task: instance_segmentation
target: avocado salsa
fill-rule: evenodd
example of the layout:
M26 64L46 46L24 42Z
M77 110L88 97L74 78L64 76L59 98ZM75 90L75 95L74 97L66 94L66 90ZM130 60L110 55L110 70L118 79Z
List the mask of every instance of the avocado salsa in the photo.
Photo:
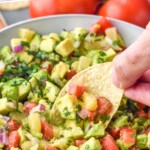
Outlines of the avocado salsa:
M19 36L10 40L11 46L5 46L0 49L0 134L0 149L9 150L82 150L133 150L150 149L150 108L142 104L134 102L126 97L123 97L121 102L119 108L106 129L104 125L105 121L109 118L109 113L112 106L108 99L104 97L100 97L97 99L90 93L88 93L83 85L79 85L75 83L71 85L65 96L61 97L61 102L58 108L61 115L65 120L62 124L58 126L53 123L50 117L52 107L60 91L64 86L74 75L90 66L101 63L112 61L115 56L120 52L124 50L125 45L121 37L116 28L109 21L103 18L95 24L89 29L78 27L70 31L64 30L60 33L50 33L46 35L41 35L37 32L33 30L25 28L19 28Z

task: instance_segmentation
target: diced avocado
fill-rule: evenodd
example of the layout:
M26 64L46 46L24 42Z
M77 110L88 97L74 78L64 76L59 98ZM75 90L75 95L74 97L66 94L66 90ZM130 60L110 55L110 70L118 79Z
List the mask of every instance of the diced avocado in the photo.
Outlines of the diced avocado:
M28 64L33 60L34 56L33 55L29 55L27 52L23 51L19 53L17 53L19 60L19 61L24 62L27 64Z
M73 42L73 34L71 32L63 31L62 31L60 35L61 38L66 39L67 38L72 40Z
M90 58L94 58L92 57L97 54L102 50L98 49L94 49L96 50L91 50L87 52L86 56Z
M69 146L66 150L79 150L79 148L75 146L71 146L73 145Z
M52 71L51 79L52 77L52 80L54 75L55 77L56 73L59 78L64 78L64 77L67 72L68 70L69 72L69 65L61 61L62 62L60 62L56 65L55 66Z
M12 101L17 102L19 97L19 91L18 86L15 86L11 85L11 84L13 80L13 79L6 82L6 83L2 88L1 92L3 99L5 97L10 101Z
M41 139L39 142L39 146L38 150L44 150L44 148L50 143L48 141Z
M22 113L24 112L23 107L23 103L19 102L18 105L18 111Z
M48 52L52 52L54 49L54 47L56 43L56 41L52 39L45 39L47 40L42 40L41 44L40 45L40 50L43 51Z
M125 45L124 41L119 33L118 35L117 33L117 39L119 43L120 46L125 47Z
M52 146L57 148L61 150L63 150L67 149L68 145L68 139L64 138L59 138L61 139L54 139L51 144Z
M19 37L22 39L26 39L29 43L33 37L35 34L36 33L32 30L25 28L20 28L19 31Z
M50 105L45 101L47 100L42 99L40 101L39 99L39 104L41 104L45 106L47 111L48 109L49 111Z
M128 116L120 116L118 117L117 118L117 119L113 121L113 122L112 126L116 128L120 128L125 126L128 125Z
M29 92L28 97L27 99L33 102L37 102L36 103L42 98L42 91L37 87L39 86L35 87L34 89L31 89L33 90Z
M62 136L64 131L64 129L60 126L53 126L53 132L54 138L58 138Z
M15 38L11 39L11 45L12 49L17 46L22 44L21 43L22 40L25 41L25 39L18 38Z
M30 141L24 141L26 142L22 143L21 148L23 150L30 150L30 149L32 146L32 142Z
M82 56L79 58L79 62L77 72L81 72L80 71L85 69L91 65L92 63L92 59L88 57L84 56Z
M21 126L18 130L18 133L20 137L20 145L26 141L27 139L25 135L25 132L22 128Z
M57 45L55 51L59 54L64 57L66 57L74 51L75 49L73 45L73 42L68 38L64 40Z
M87 30L84 28L78 27L74 29L71 33L72 33L75 40L80 41L84 39L87 33Z
M14 119L20 121L27 117L28 116L24 113L22 113L18 111L12 111L9 113L9 117L12 119Z
M58 34L54 33L50 33L49 35L49 39L50 38L56 41L57 42L61 41L60 40L60 38Z
M120 149L121 150L129 150L129 148L133 145L130 144L126 144L120 139L119 138L116 142Z
M9 60L11 54L11 50L10 49L8 46L5 46L1 48L0 51L0 58L4 60Z
M84 131L86 134L89 130L89 128L90 128L95 124L93 123L95 122L86 120L85 122L84 120Z
M28 117L28 121L30 129L31 134L40 133L41 131L41 126L40 115L37 113L30 113Z
M148 139L148 135L146 134L140 134L142 135L137 135L137 137L136 144L139 149L147 149L148 148L147 145Z
M77 127L77 125L76 120L66 120L64 124L65 128L69 129L67 128L73 128Z
M108 61L112 61L113 59L117 54L112 48L110 48L106 51L105 52L106 56L105 60Z
M30 49L33 50L37 50L40 46L41 40L41 36L39 34L35 34L35 35L31 41L30 44Z
M38 81L47 80L48 76L48 72L45 70L39 70L39 71L31 75L33 76L31 77L35 77Z
M82 98L83 104L83 108L84 106L87 110L94 111L96 110L98 106L96 97L92 94L90 93L84 92L82 95L81 100Z
M94 124L92 126L87 132L85 136L85 138L89 138L94 136L95 137L99 137L104 136L105 132L105 128L102 122L98 122L100 123Z
M34 77L32 77L29 81L31 88L35 88L37 85L37 79ZM34 73L34 75L35 75L35 74Z
M30 83L26 81L24 81L21 85L20 84L18 88L19 90L19 100L21 100L27 96L30 90Z
M117 39L117 31L116 27L110 27L112 28L107 28L105 31L106 36L112 40L112 41L116 41Z
M148 137L147 146L149 150L150 148L150 133L148 133Z
M78 71L79 61L76 61L72 63L71 68L71 69L76 71L77 72Z
M101 150L102 148L101 144L100 144L99 140L97 140L93 137L91 138L83 144L80 146L80 150Z
M62 118L69 119L76 119L76 106L78 101L76 97L73 95L65 94L67 95L65 95L59 99L58 107L57 105L59 111L61 114Z
M0 114L8 114L6 113L10 112L16 108L14 106L14 108L9 106L8 103L9 103L7 98L1 98L0 101Z
M80 127L76 127L74 128L73 128L69 130L70 129L66 130L65 131L63 135L65 135L63 136L67 138L71 138L75 139L80 138L84 136L84 133Z
M46 85L44 91L44 92L46 96L50 101L50 102L54 102L60 91L60 90L57 86L50 82L46 81Z
M146 119L146 120L143 125L144 125L145 129L146 128L150 127L150 119Z

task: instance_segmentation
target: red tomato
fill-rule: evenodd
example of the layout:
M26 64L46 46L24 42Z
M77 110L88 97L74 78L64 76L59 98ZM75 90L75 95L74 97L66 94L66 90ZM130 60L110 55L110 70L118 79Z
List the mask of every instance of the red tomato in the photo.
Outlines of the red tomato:
M115 141L111 135L107 135L102 139L101 143L102 145L102 149L105 150L119 150L119 149Z
M49 145L48 145L43 149L46 150L57 150L57 148L55 148Z
M75 141L75 145L78 147L85 142L87 141L84 139L78 139L76 140Z
M109 132L114 138L118 138L120 133L120 129L117 129L113 127L111 127L109 128Z
M66 73L66 77L68 80L72 78L76 73L76 71L75 70L71 70L71 71Z
M85 91L85 87L74 83L71 83L69 86L69 88L67 92L72 95L74 95L79 98L83 93Z
M9 146L12 147L19 147L20 137L17 131L11 131L9 134L8 138L9 140Z
M48 16L46 15L61 14L75 13L86 14L94 14L96 11L96 9L100 1L98 0L88 0L88 3L87 0L73 0L75 1L67 0L43 0L45 1L37 0L30 0L30 16L33 17Z
M141 133L145 134L149 134L150 132L150 127L146 129Z
M109 0L101 7L98 14L102 16L105 16L114 18L122 20L133 23L140 26L145 28L147 23L149 22L150 18L150 6L148 0Z
M16 121L18 120L12 119L8 122L8 127L9 131L11 131L18 130L21 125L20 122Z
M43 120L41 122L41 129L42 127L41 132L43 133L43 137L47 140L50 140L53 136L53 129L51 125L47 122Z
M102 17L96 24L92 25L91 29L90 27L90 32L92 32L96 33L96 34L101 32L101 33L105 34L105 30L108 28L109 28L113 27L112 23L109 21L104 17Z
M142 118L148 118L148 114L143 110L139 110L138 112L138 116Z
M82 109L82 110L78 112L78 114L80 117L80 118L84 119L88 118L89 121L93 121L96 115L96 112L87 110L88 109Z
M120 130L120 138L123 142L123 143L127 144L134 145L136 140L136 130L135 129L123 128Z
M105 98L103 97L99 97L98 100L98 109L97 109L99 114L106 115L110 112L112 108L112 104Z
M52 63L51 63L47 61L43 61L39 64L41 65L41 69L46 70L50 73L52 71L53 67Z
M23 109L26 114L28 114L33 108L37 106L38 105L34 102L26 102L24 105Z
M137 102L136 102L138 107L139 107L140 110L145 108L146 106L144 104Z

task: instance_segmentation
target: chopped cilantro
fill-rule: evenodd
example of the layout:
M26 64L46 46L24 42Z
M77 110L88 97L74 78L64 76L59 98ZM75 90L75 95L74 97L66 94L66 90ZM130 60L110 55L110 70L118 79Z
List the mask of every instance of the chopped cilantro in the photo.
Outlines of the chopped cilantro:
M67 107L65 107L63 111L64 111L64 115L67 116L68 116L72 113L71 112L70 113Z
M85 150L90 150L90 146L87 144L86 143Z
M119 45L119 41L118 40L114 40L116 41L112 41L114 42L112 43L114 46Z
M21 45L26 47L30 48L30 44L28 42L22 41L21 40Z

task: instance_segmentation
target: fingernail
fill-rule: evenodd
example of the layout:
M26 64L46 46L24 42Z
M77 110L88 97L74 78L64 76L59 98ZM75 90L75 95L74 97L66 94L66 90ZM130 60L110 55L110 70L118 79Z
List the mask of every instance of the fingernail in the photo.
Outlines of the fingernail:
M112 81L116 86L120 88L120 83L114 69L112 69L111 72L111 77Z

